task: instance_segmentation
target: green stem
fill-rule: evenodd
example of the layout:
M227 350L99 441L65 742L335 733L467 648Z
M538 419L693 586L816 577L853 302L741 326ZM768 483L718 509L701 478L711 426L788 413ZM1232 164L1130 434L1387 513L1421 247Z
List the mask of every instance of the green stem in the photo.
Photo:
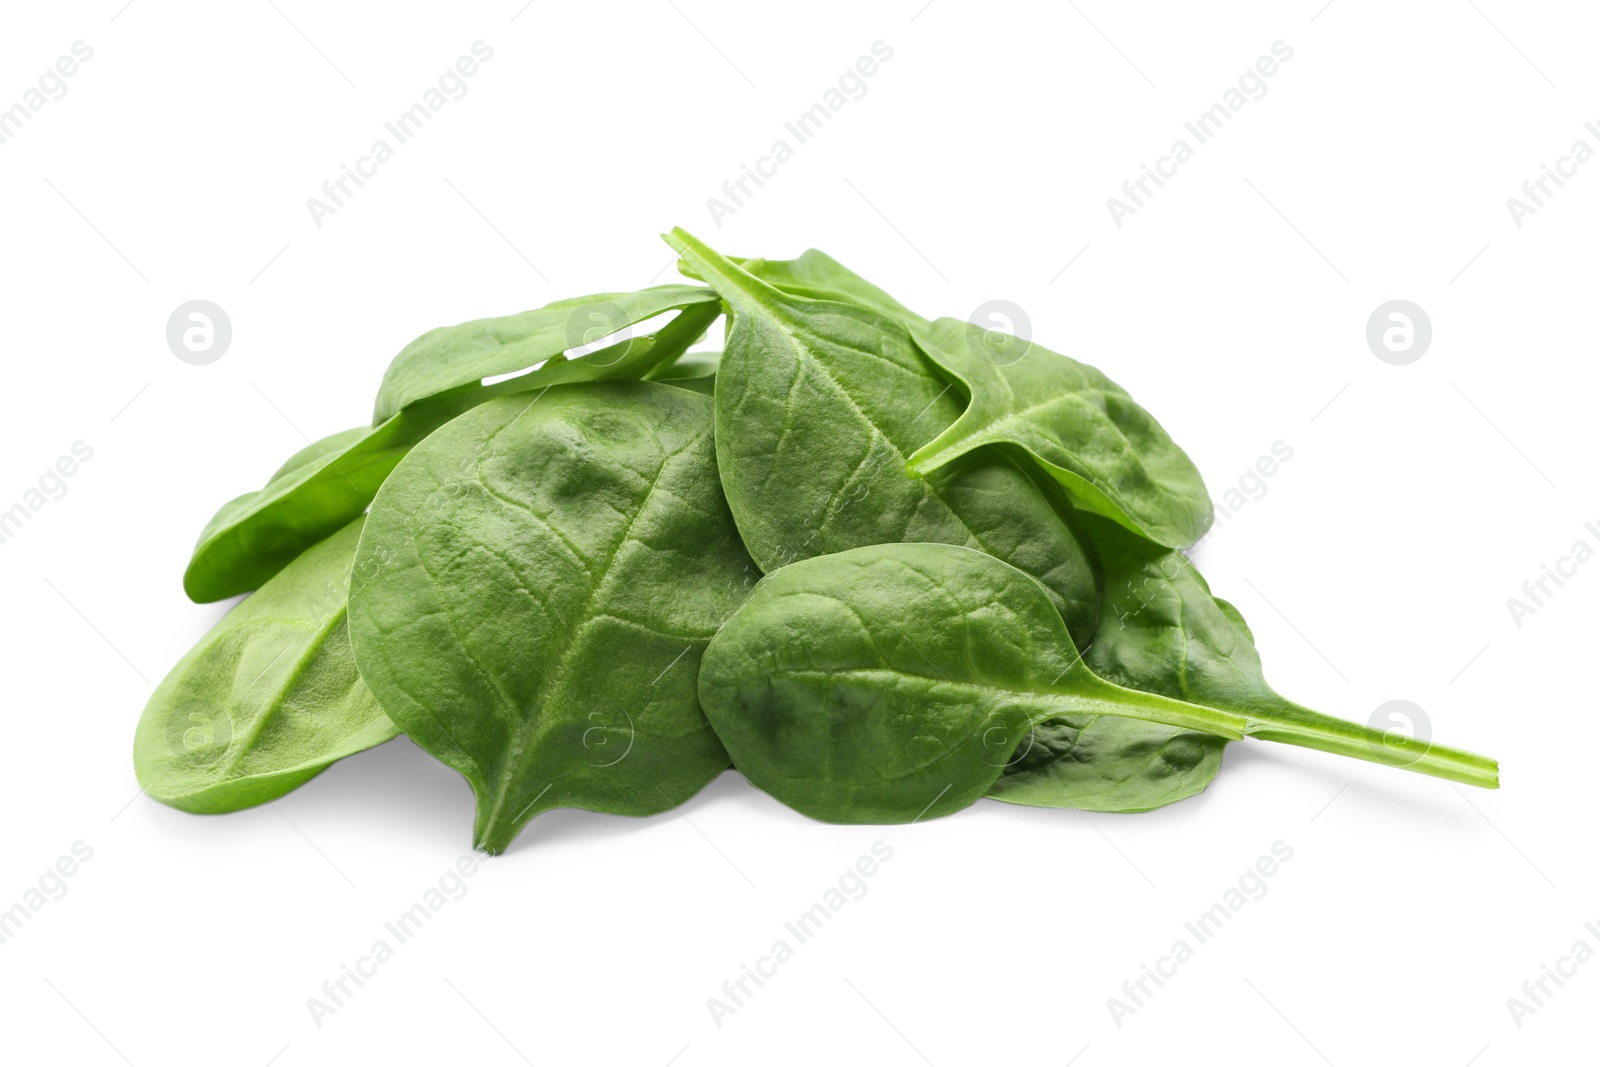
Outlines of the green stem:
M753 304L780 302L786 297L780 290L751 274L734 262L680 227L667 234L662 235L667 244L729 305L741 303L747 311Z
M1246 736L1319 750L1486 788L1499 788L1498 762L1489 757L1326 715L1286 701L1268 713L1247 712Z
M1499 787L1498 763L1492 758L1323 714L1285 700L1276 701L1270 709L1218 709L1123 687L1099 678L1086 668L1076 670L1052 693L1051 714L1086 714L1122 716L1236 740L1246 737L1309 748L1491 789Z
M1210 734L1232 740L1242 740L1248 723L1246 718L1233 712L1190 703L1155 694L1123 687L1100 678L1080 663L1058 686L1052 688L1048 714L1081 714L1120 716Z

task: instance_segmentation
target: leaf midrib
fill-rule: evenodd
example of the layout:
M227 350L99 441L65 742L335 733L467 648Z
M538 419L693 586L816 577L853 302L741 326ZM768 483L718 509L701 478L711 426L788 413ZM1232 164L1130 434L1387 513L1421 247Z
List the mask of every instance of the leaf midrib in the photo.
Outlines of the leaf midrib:
M336 611L331 613L325 623L311 632L312 636L277 689L277 695L262 714L256 717L250 729L227 760L224 780L239 777L238 772L245 755L252 750L269 723L282 715L287 696L307 671L313 659L319 654L328 636L346 617L348 610L348 598Z
M798 357L815 365L820 373L869 429L873 438L882 440L903 466L909 457L895 441L880 429L876 421L858 404L845 386L831 372L825 363L811 354L810 350L789 327L788 323L803 324L780 305L758 299L754 294L746 293L747 299L754 305L764 309L789 341ZM935 483L923 480L930 498L938 501L946 513L959 524L973 543L987 547L963 515L946 500ZM830 495L827 514L822 525L837 515L836 504L843 492L843 488ZM865 463L872 453L871 447L861 462Z
M566 638L559 646L552 674L534 667L546 682L539 703L540 712L546 708L544 698L555 688L556 680L565 674L569 660L578 642L578 635L596 615L595 606L609 586L616 571L616 564L636 525L647 512L667 469L673 460L695 445L700 438L698 434L676 450L664 454L638 506L614 544L605 554L599 579L592 585L586 602L566 629ZM485 827L494 826L501 815L515 783L521 776L525 762L538 747L538 738L556 726L548 715L523 716L519 713L514 717L513 746L501 764L501 772L495 785L495 803L484 819ZM512 704L513 711L521 712L517 704Z

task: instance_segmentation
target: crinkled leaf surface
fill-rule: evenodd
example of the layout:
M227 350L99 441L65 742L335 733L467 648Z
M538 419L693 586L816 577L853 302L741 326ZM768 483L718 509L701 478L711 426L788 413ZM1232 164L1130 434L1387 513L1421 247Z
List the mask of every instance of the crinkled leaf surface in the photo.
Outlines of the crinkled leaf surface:
M961 382L970 400L962 416L912 454L907 468L916 474L929 475L953 460L989 443L1019 446L1067 488L1079 507L1106 517L1167 547L1183 547L1196 541L1212 523L1212 504L1197 468L1157 422L1122 389L1096 369L1053 352L1036 343L988 331L975 324L945 317L914 331L918 345L934 363Z
M360 679L349 639L346 612L350 572L363 520L358 520L307 551L229 613L175 666L153 693L136 731L134 761L141 788L159 801L191 812L214 813L249 807L284 795L339 759L388 740L399 732Z
M697 704L695 679L704 647L756 577L721 495L714 459L711 400L686 390L647 381L559 386L538 394L497 399L456 419L412 451L378 492L362 541L352 596L352 632L361 672L390 715L418 744L466 776L477 796L476 846L501 852L535 813L560 806L632 815L656 814L684 801L727 767L728 757Z
M539 309L508 316L477 320L429 331L401 350L386 371L375 404L373 424L383 423L407 405L494 377L530 369L522 390L575 381L638 377L657 364L675 357L696 340L720 313L716 294L700 286L667 285L630 293L601 294L560 301ZM647 344L645 338L628 338L572 361L559 359L565 351L593 343L653 317L675 309L683 313Z
M952 813L988 793L1030 726L1055 716L1121 714L1238 737L1241 718L1115 686L1096 677L1081 661L1054 605L1036 580L983 552L942 544L882 544L804 560L768 574L712 641L700 670L700 700L737 766L754 784L804 814L829 822L902 822Z
M1114 716L1056 716L1036 725L987 795L998 800L1026 805L1106 812L1143 812L1193 796L1209 785L1219 771L1225 738Z
M1147 811L1200 793L1219 773L1225 738L1121 717L1060 716L1039 723L1021 745L988 795L1012 803L1113 812ZM1204 583L1182 554L1144 542L1111 523L1086 516L1078 524L1094 548L1103 577L1104 593L1098 629L1082 653L1089 666L1104 678L1127 687L1209 705L1218 693L1202 683L1196 690L1187 660L1191 654L1209 658L1198 634L1192 653L1186 628L1215 631L1211 636L1225 640L1239 635L1200 620L1211 618L1220 602L1195 598L1187 611L1170 575ZM1252 658L1256 656L1247 628L1241 634Z
M1076 635L1092 635L1098 601L1093 571L1077 538L1017 460L1001 450L986 449L921 480L905 476L906 457L957 417L962 403L916 349L904 325L860 304L794 297L759 280L680 229L667 240L726 301L732 318L716 383L717 451L723 486L744 542L763 571L814 556L881 542L934 541L979 547L1041 579Z

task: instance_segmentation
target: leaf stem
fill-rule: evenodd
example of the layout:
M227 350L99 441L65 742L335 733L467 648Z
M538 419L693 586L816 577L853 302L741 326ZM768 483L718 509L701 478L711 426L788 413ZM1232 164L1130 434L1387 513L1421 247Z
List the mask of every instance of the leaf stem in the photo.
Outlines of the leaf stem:
M1147 692L1126 688L1100 678L1080 662L1057 686L1052 687L1048 716L1065 713L1120 716L1209 734L1232 740L1242 740L1248 723L1246 718L1233 712L1195 704Z
M1344 720L1284 701L1277 714L1247 714L1246 736L1319 750L1490 789L1499 788L1498 762L1491 758L1419 738Z
M1052 690L1052 714L1092 714L1122 716L1241 741L1245 737L1308 748L1490 789L1499 788L1498 761L1472 752L1334 717L1281 699L1271 711L1218 709L1127 688L1105 681L1082 666Z

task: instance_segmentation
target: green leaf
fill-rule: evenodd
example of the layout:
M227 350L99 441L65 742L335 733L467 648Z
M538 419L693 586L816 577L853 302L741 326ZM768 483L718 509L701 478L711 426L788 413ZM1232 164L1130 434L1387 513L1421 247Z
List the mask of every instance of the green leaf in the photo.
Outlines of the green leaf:
M1114 683L1244 715L1247 736L1305 746L1482 786L1498 785L1497 764L1485 757L1317 713L1282 697L1267 684L1250 629L1234 605L1214 596L1202 575L1184 555L1152 544L1106 521L1088 515L1081 520L1104 572L1105 596L1099 629L1083 658L1096 673ZM1141 811L1200 792L1218 772L1224 742L1216 738L1129 722L1062 718L1042 725L1031 743L1025 741L990 795L1010 802L1109 811Z
M406 352L429 353L449 364L425 365L420 354L411 358L397 388L455 382L449 391L410 403L375 427L350 429L313 443L290 459L261 490L235 498L220 509L203 531L184 577L185 591L196 602L211 602L254 589L313 544L364 512L387 475L411 448L449 420L486 400L570 382L637 376L682 353L720 315L720 305L712 291L678 286L647 301L633 300L626 305L637 313L666 301L687 301L682 312L653 335L633 338L574 360L551 361L536 371L486 387L459 379L489 366L520 365L538 353L528 347L549 332L548 318L577 314L580 323L590 314L617 314L586 297L527 314L546 324L521 342L510 325L502 333L511 352L501 356L488 345L489 325L509 320L486 320L453 329L466 331L459 351L440 343Z
M882 544L797 562L766 576L713 639L700 670L700 700L737 766L755 785L804 814L829 822L904 822L944 815L967 806L990 790L1020 741L1035 724L1062 715L1121 715L1238 738L1244 720L1231 714L1118 687L1095 676L1079 658L1061 618L1038 581L985 553L946 544Z
M1207 787L1219 772L1225 738L1116 716L1057 716L1038 724L1021 744L988 794L995 799L1016 804L1106 812L1143 812L1195 795ZM1130 687L1150 691L1156 687L1140 685Z
M716 385L717 453L723 488L745 544L764 571L804 558L875 543L909 541L943 542L981 548L1041 579L1075 634L1092 634L1098 599L1092 568L1075 536L1017 459L997 449L985 449L922 480L905 477L906 458L958 416L962 402L918 352L904 325L860 304L792 296L759 280L680 229L666 240L720 293L730 310L730 324Z
M351 567L362 526L360 519L308 550L222 619L170 672L154 691L137 728L134 750L135 771L142 788L162 803L191 812L218 813L254 806L286 794L339 759L391 739L399 732L360 679L348 635L347 602Z
M1079 505L1175 548L1195 542L1211 524L1211 504L1198 471L1156 421L1099 371L1032 343L949 318L930 322L827 255L811 249L794 261L751 259L739 261L746 271L790 295L857 303L905 325L923 352L945 373L961 383L970 402L962 416L912 455L908 470L924 475L987 442L1021 446L1069 490Z
M1080 508L1104 516L1162 545L1181 548L1198 540L1212 522L1212 505L1198 470L1150 414L1101 372L1026 340L994 334L975 324L944 318L914 332L919 345L933 362L961 383L971 400L960 417L911 456L906 469L923 476L988 443L1021 447L1066 488Z
M385 478L411 447L460 411L472 406L473 401L461 396L440 404L424 406L396 415L380 427L359 427L318 440L294 455L260 490L234 498L222 507L203 530L184 576L185 593L195 602L211 602L258 588L312 545L344 527L365 510Z
M761 258L727 257L748 273L789 294L819 300L859 304L906 325L928 325L928 321L906 307L884 291L819 250L810 249L794 260L772 260ZM686 276L704 281L689 260L680 260L679 268Z
M638 816L661 812L684 801L727 767L727 756L698 706L694 681L704 646L756 577L720 493L715 466L711 401L690 391L648 382L607 382L557 387L538 394L497 399L463 415L413 450L379 491L362 540L352 597L352 635L362 674L392 718L422 747L466 776L477 796L476 847L500 853L537 812L562 806Z
M410 404L494 377L526 370L530 372L519 391L572 381L640 377L646 370L681 353L700 336L720 312L716 294L702 287L667 285L631 293L602 294L560 301L539 309L505 317L477 320L429 331L401 350L386 371L376 400L373 421L379 425ZM649 344L644 338L629 338L571 361L560 358L568 350L590 344L673 309L682 313Z

